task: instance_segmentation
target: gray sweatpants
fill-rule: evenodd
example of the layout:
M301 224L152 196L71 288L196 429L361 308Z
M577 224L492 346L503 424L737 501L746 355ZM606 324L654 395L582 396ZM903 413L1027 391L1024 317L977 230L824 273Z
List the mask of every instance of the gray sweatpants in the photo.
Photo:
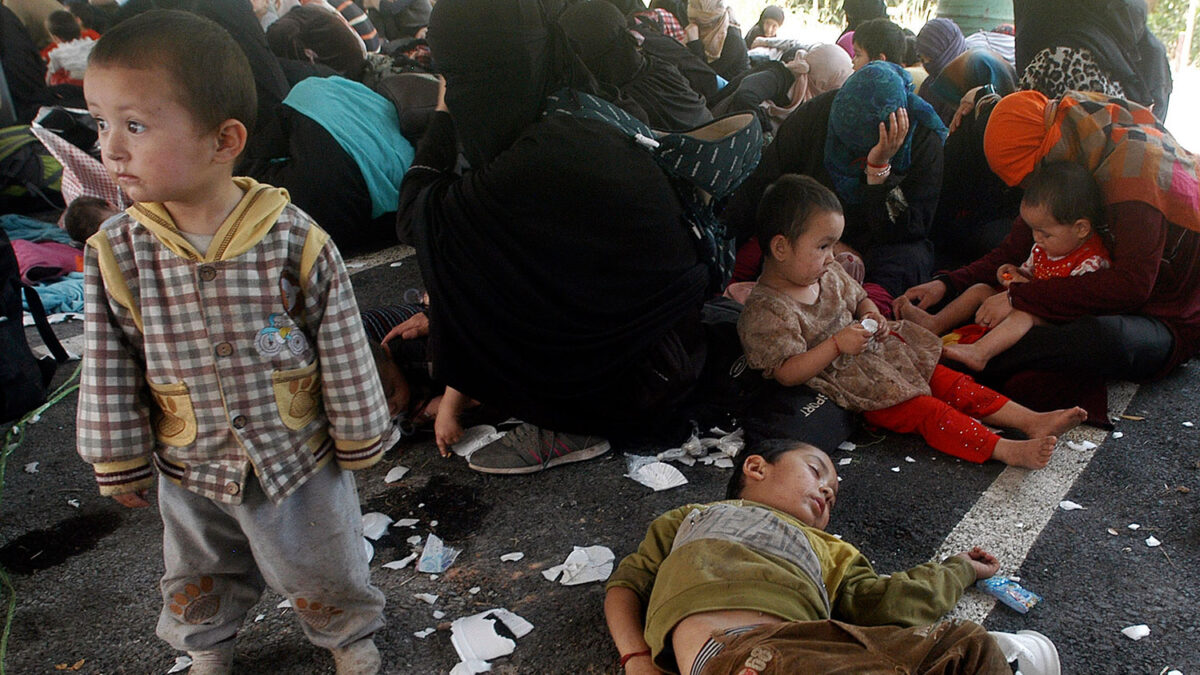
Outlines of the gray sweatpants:
M189 491L159 475L158 500L164 526L165 573L161 581L163 603L156 634L181 651L199 651L230 646L246 615L268 585L288 598L301 620L302 629L313 644L326 648L344 647L375 632L383 626L384 594L370 583L355 477L331 461L279 505L270 503L256 480L247 480L242 505L222 504Z

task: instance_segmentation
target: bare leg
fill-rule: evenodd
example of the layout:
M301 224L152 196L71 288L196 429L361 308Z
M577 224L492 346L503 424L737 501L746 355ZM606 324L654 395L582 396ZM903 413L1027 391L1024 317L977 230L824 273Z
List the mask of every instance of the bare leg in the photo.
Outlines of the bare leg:
M904 296L897 297L893 307L899 317L917 324L939 335L946 333L953 329L970 322L983 301L996 293L995 289L986 284L977 284L972 286L934 315L915 306Z
M1057 443L1057 438L1053 436L1047 436L1024 441L1005 439L999 439L993 451L992 458L1012 466L1034 469L1044 468L1049 462Z
M1081 407L1070 408L1041 413L1033 411L1011 400L995 412L981 420L985 423L1020 430L1033 440L1045 437L1058 436L1083 422L1087 416L1087 412Z
M1008 316L974 343L965 345L959 344L947 345L942 352L946 357L961 363L975 371L983 371L990 359L1010 348L1026 334L1032 326L1042 322L1031 314L1018 310L1013 310Z

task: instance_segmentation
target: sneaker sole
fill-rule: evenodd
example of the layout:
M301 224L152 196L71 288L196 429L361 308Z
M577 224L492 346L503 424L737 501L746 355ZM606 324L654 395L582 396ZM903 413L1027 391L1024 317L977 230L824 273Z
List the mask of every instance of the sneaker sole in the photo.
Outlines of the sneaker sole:
M542 464L519 467L489 467L479 466L468 462L469 468L483 473L507 475L513 475L535 473L563 464L589 460L606 453L611 449L611 445L607 440L595 445L553 458Z

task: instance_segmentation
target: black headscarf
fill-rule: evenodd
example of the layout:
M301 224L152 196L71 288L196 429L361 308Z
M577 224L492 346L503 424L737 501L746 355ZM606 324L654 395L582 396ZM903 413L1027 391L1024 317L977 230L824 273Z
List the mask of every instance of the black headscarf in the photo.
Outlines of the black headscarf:
M275 55L281 58L321 64L331 67L344 77L360 80L365 62L361 43L351 31L347 31L344 20L319 6L303 5L294 8L274 22L266 31L268 44Z
M571 50L551 17L550 3L537 0L439 0L432 13L427 37L436 68L446 79L446 101L466 157L473 167L483 167L516 139L520 132L538 119L550 94L566 85L595 92L595 85Z
M842 33L856 29L859 23L876 18L887 18L887 8L885 0L844 0L843 8L847 21L847 27Z
M645 2L642 0L606 0L620 11L623 16L627 16L636 11L643 11L647 9Z
M693 90L679 70L666 61L642 54L619 9L606 2L590 1L575 4L562 13L560 23L576 53L600 83L616 90L616 102L654 128L673 131L690 129L712 120L703 98ZM627 102L632 102L638 109L630 111Z

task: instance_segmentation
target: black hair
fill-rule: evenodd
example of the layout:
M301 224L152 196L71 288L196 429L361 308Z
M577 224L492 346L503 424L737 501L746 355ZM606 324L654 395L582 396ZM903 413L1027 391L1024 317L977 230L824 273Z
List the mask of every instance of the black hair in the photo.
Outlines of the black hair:
M67 205L63 215L63 223L64 229L75 241L84 242L98 231L101 224L116 211L109 203L100 198L88 196L80 196Z
M915 66L920 64L920 58L916 49L917 37L911 30L904 28L903 30L905 37L905 47L901 65L906 68Z
M726 488L726 499L740 499L746 485L743 467L746 459L754 455L760 456L770 464L774 464L784 453L807 447L817 448L810 443L789 439L766 439L745 447L737 456L734 463L734 471Z
M109 22L106 15L102 12L91 6L87 0L67 0L66 7L82 24L84 28L91 29L99 33L103 33L108 27Z
M856 45L861 45L871 60L877 60L881 55L886 55L886 60L901 65L906 53L905 36L903 30L896 24L885 18L876 18L859 24L854 34L853 41Z
M51 12L46 19L47 29L50 34L62 41L67 42L81 38L81 30L80 25L74 14L64 9Z
M1027 180L1022 202L1033 207L1045 207L1056 221L1063 224L1070 224L1081 218L1089 220L1095 230L1102 231L1105 223L1105 207L1102 191L1091 172L1080 164L1065 161L1048 163L1037 168Z
M176 10L150 10L122 21L105 33L90 53L89 66L112 66L145 70L157 67L165 69L173 82L181 103L193 116L201 129L215 129L226 119L236 119L249 129L254 125L256 113L256 89L250 65L244 53L228 32L215 22L195 14Z
M833 192L811 177L797 174L784 174L768 187L760 200L756 215L758 241L764 253L775 236L782 235L790 242L794 242L807 228L807 223L814 214L828 212L843 214L842 205Z

